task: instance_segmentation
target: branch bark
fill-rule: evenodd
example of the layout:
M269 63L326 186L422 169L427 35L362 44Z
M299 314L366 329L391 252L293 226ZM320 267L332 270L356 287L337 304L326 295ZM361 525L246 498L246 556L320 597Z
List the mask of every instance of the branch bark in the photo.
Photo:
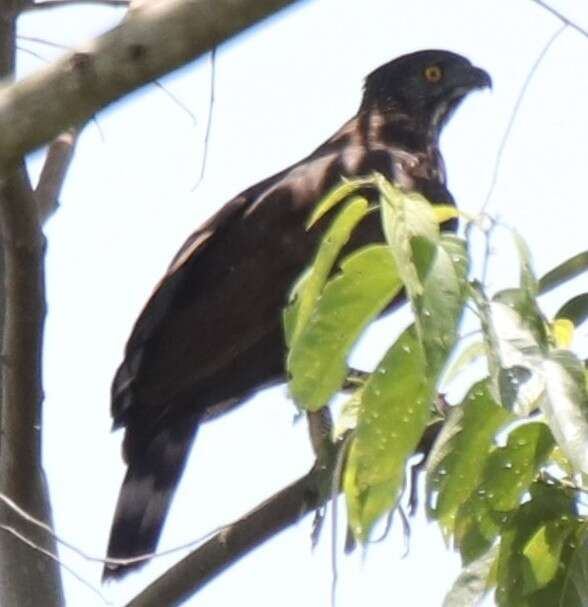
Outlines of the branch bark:
M42 403L41 362L42 340L45 315L44 282L44 239L41 231L35 198L23 164L3 176L0 192L0 220L4 266L3 285L4 306L2 352L2 391L0 405L0 419L2 434L0 445L0 491L37 518L51 524L51 512L48 491L41 463L41 409ZM39 597L43 597L43 605L58 606L64 605L59 569L56 563L4 531L0 536L0 597L2 604L33 607L39 604ZM56 554L55 540L2 505L0 509L0 522L13 528L39 546Z
M296 0L153 0L130 14L119 26L33 75L3 89L0 93L0 166L9 166L29 152L50 141L71 126L83 124L95 113L121 97L191 61L213 47L285 6L291 4Z
M237 521L216 534L170 569L133 599L126 607L153 607L178 605L189 598L242 557L326 502L331 497L332 483L332 476L342 443L336 447L323 451L320 458L308 474L274 495Z
M44 225L57 209L59 205L59 196L65 180L66 175L73 157L78 136L78 129L72 127L54 139L48 149L43 168L35 192L39 215L40 224Z
M49 496L41 463L41 347L45 312L43 263L44 259L44 239L41 231L35 198L23 162L0 175L0 233L1 241L0 264L0 341L2 346L0 408L0 492L16 501L37 518L51 524L51 514ZM2 605L37 606L41 597L44 605L59 607L64 604L59 567L55 562L3 530L0 534L0 601ZM25 3L19 0L1 0L0 5L0 77L9 78L13 75L16 44L16 20ZM3 504L0 508L0 524L13 529L38 546L52 553L56 552L55 541L42 531L26 522Z

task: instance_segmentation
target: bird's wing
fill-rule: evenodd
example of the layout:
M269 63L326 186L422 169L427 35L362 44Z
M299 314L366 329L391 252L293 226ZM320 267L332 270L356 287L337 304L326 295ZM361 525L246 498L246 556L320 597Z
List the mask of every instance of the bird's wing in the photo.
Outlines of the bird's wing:
M173 260L169 270L150 298L137 321L127 345L124 359L112 384L112 410L115 427L127 425L127 440L147 436L158 421L172 409L184 408L196 416L209 416L211 406L241 399L253 391L283 376L284 348L280 318L290 286L312 257L320 234L319 230L307 232L304 227L311 207L323 193L337 181L343 172L336 150L327 150L247 190L221 209L215 216L189 238Z

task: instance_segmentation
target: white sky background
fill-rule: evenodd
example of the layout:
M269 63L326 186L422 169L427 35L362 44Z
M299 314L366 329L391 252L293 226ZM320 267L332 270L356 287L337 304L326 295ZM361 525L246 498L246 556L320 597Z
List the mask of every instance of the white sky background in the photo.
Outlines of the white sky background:
M377 66L401 54L423 48L444 48L460 52L493 75L494 92L472 95L454 117L442 140L450 187L460 207L473 213L481 207L491 180L497 149L523 82L541 49L561 23L530 1L462 0L400 2L391 0L308 0L222 47L217 54L216 100L205 181L193 192L199 174L209 97L209 61L201 60L162 82L196 115L196 124L159 89L152 85L100 115L85 129L62 195L61 208L47 227L49 313L46 330L44 451L58 533L93 555L103 556L123 470L120 454L121 433L110 434L109 385L135 318L178 247L193 229L240 190L308 154L357 110L363 77ZM528 241L539 274L587 246L588 207L585 194L588 87L588 40L569 28L556 42L532 81L503 156L497 187L488 210L519 230ZM283 387L264 392L232 414L201 429L159 548L182 544L232 520L307 471L312 461L304 422L293 426L294 407L284 399ZM370 547L367 558L339 556L338 605L439 605L459 568L458 558L446 552L437 527L414 523L410 557L402 560L404 548L399 523L387 541ZM317 551L309 553L310 517L254 552L205 588L191 604L208 607L238 603L292 606L329 604L331 582L329 533L325 533ZM66 45L78 45L117 23L124 11L107 8L80 7L29 14L20 20L20 34L43 38ZM122 604L173 562L163 558L123 583L103 589L114 604ZM386 347L380 336L399 331L399 320L385 320L370 334L353 360L359 365L373 364ZM498 240L491 283L499 288L516 280L512 249L505 238ZM65 572L64 579L69 605L102 606L100 599ZM100 568L62 551L62 558L91 583L99 585ZM553 1L553 5L588 27L588 8L581 0ZM41 67L42 62L21 51L18 62L21 75ZM59 51L22 40L20 44L51 59ZM41 167L39 154L29 163L35 176ZM588 286L585 278L576 282L576 292Z

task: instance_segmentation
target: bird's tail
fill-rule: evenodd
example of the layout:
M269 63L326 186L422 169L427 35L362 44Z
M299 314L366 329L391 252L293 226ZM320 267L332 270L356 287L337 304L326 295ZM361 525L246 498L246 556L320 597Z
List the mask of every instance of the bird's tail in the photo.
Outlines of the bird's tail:
M174 493L185 466L186 461L197 431L198 424L185 423L176 427L162 428L156 436L141 448L132 448L128 458L128 469L120 491L111 531L106 558L125 559L151 554L155 551ZM149 559L143 559L129 564L110 564L105 566L103 573L103 581L115 578L120 578L144 564Z

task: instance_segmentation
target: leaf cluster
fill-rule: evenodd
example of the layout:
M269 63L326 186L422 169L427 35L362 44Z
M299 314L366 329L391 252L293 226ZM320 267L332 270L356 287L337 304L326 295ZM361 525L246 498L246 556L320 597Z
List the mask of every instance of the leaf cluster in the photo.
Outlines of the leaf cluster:
M588 269L588 252L575 256L539 279L534 274L529 252L521 235L511 232L519 254L519 285L490 295L482 284L471 277L468 241L439 228L459 214L453 206L432 205L419 194L402 190L375 173L372 177L343 182L318 203L309 222L309 230L325 215L334 216L313 262L294 287L284 317L288 354L289 391L299 407L312 412L327 406L336 394L351 390L332 438L349 437L342 477L350 529L357 540L366 546L377 523L400 506L405 487L409 459L417 452L425 455L427 514L460 553L464 567L443 605L475 605L493 588L498 606L588 605L587 552L583 480L588 471L588 400L586 364L571 349L575 327L588 319L588 293L580 294L562 305L552 320L540 308L540 296ZM389 306L404 291L413 312L413 321L391 345L375 369L359 382L346 363L363 330ZM366 246L343 258L340 254L354 230L368 213L379 213L386 242ZM440 395L465 375L471 385L465 397L447 407ZM465 309L472 310L478 338L465 347L461 334ZM481 380L472 371L481 361L486 371ZM373 191L378 203L370 203L363 192Z

